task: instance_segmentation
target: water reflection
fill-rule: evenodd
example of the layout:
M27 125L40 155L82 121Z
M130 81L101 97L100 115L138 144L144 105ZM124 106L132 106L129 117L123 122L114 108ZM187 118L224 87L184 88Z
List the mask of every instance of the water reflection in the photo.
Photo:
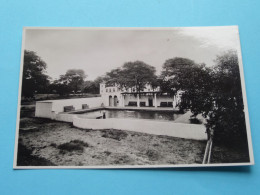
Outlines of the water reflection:
M95 111L91 112L83 113L84 117L88 118L88 116L98 115L102 114L103 115L105 113L106 118L126 118L143 119L160 120L164 120L173 121L178 117L181 115L173 112L165 112L159 111L161 112L147 111L138 111L120 110L98 110L100 111Z

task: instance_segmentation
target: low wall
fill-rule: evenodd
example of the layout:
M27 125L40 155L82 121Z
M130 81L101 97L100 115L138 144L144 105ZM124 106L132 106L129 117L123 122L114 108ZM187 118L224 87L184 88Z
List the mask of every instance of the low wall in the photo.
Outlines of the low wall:
M102 98L100 97L94 97L92 98L81 98L73 99L55 100L37 101L36 104L35 116L38 117L48 118L52 119L56 117L55 115L61 112L64 112L64 107L67 106L72 106L76 109L74 110L78 110L82 109L82 104L86 104L90 107L88 108L100 107L103 102Z
M74 117L73 120L73 125L80 128L93 129L108 129L112 128L113 129L126 130L138 132L151 134L158 135L164 135L182 138L188 139L201 140L206 140L207 136L205 132L205 125L185 124L171 122L143 120L127 119L88 119L84 118Z
M62 113L58 114L54 114L52 119L54 120L66 122L73 122L73 120L75 116L71 114L65 114Z
M35 112L35 116L37 117L48 118L52 118L52 102L42 101L38 102L36 102Z
M71 105L75 107L75 111L76 110L82 109L82 104L88 104L89 108L96 107L100 107L102 103L103 102L101 97L95 97L91 98L84 98L72 99L58 100L54 100L52 101L53 105L52 107L52 111L57 112L63 112L64 106L71 106Z

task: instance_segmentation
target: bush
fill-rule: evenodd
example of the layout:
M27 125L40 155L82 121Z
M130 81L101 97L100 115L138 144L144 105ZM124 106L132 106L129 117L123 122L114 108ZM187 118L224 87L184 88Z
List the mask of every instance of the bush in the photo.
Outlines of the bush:
M89 144L84 142L80 140L73 140L67 143L64 143L58 146L58 149L62 150L60 151L63 152L70 152L75 151L82 152L84 151L84 147L89 147Z
M199 119L195 118L191 118L189 119L191 124L202 124L202 123Z
M157 151L148 149L146 152L147 157L148 155L149 160L154 161L158 160L159 158L159 153Z
M127 133L124 132L120 130L105 130L102 135L102 137L107 138L115 139L115 140L119 141L126 138L127 137Z

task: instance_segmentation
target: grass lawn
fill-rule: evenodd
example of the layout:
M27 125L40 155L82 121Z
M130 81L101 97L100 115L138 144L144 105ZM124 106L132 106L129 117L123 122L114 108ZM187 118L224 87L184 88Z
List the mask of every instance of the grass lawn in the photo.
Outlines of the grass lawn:
M17 166L45 166L54 165L63 166L76 166L107 165L155 165L192 164L197 163L201 165L206 144L206 141L198 141L172 137L146 134L128 131L110 129L104 130L86 130L73 127L70 123L61 122L37 118L25 117L20 120L19 142Z

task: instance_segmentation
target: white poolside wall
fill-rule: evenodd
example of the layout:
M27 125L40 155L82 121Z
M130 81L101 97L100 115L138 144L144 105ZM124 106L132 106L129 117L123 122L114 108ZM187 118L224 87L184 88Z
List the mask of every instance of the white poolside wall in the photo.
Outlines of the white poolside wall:
M74 114L63 113L64 106L74 106L76 111L82 109L82 104L88 104L90 108L100 107L104 100L100 97L95 97L93 98L86 98L72 99L60 100L40 101L36 102L36 107L35 116L38 117L48 118L59 121L70 122L75 126L80 128L91 129L115 129L132 131L136 132L152 134L157 135L164 135L182 138L189 139L202 140L206 140L207 136L205 132L205 125L186 124L171 122L150 120L130 119L91 119L83 118Z
M91 129L111 129L109 128L115 129L132 131L136 132L152 134L157 135L164 135L182 138L188 139L201 140L206 140L207 136L205 132L205 125L186 124L170 122L159 121L149 120L143 121L145 120L131 119L89 119L77 117L73 117L73 125L80 128Z
M55 100L37 101L36 104L35 116L38 117L48 118L52 119L56 119L57 116L56 115L61 112L64 112L64 106L72 106L76 109L74 110L78 110L82 109L82 104L88 104L90 109L91 108L100 107L103 102L102 98L100 97L95 97L91 98L81 98L73 99Z

